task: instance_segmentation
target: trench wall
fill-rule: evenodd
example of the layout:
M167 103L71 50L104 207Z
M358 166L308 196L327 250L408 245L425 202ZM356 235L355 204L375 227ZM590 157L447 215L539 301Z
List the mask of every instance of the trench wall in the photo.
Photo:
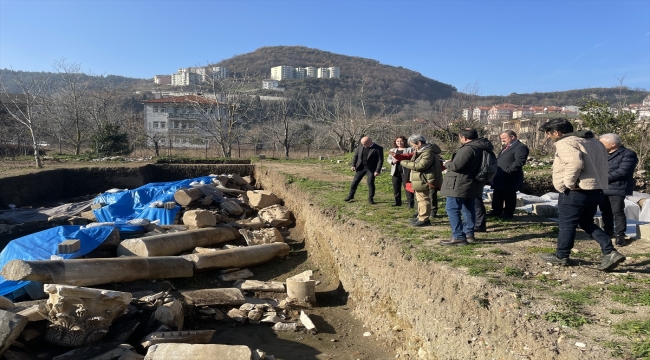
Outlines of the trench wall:
M81 196L99 194L111 188L133 189L151 182L163 182L179 180L211 174L219 174L236 173L242 176L253 175L253 165L220 164L206 165L146 164L140 167L101 167L47 170L14 177L0 179L0 209L7 209L9 204L14 204L19 207L28 206L41 206Z
M434 262L427 264L403 256L399 240L381 233L366 223L353 219L340 219L335 209L324 209L315 205L309 195L293 185L286 185L286 179L269 165L258 164L255 173L257 186L273 192L284 199L285 205L292 210L303 233L310 256L319 266L319 274L337 277L349 295L356 317L360 318L372 334L390 345L407 358L438 359L582 359L590 357L567 342L559 344L548 332L549 324L542 320L526 320L526 307L518 302L517 295L499 289L488 283L485 278L469 276L463 270Z

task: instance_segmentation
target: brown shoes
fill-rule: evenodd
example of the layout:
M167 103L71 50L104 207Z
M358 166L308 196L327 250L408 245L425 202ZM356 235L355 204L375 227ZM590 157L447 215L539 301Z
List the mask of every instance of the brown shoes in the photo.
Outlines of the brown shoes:
M445 246L464 246L469 244L467 240L465 239L456 239L450 238L452 239L440 241L439 244Z

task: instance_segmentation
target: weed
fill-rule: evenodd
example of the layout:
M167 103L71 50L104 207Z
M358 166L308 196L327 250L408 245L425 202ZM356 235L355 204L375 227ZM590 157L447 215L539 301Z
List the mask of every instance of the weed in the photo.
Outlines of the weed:
M554 253L556 249L555 248L547 247L531 247L527 249L527 252L532 254L541 253Z
M541 282L548 285L556 286L560 285L558 281L554 279L549 278L547 275L543 274L541 275L536 276L536 279Z
M614 357L622 357L625 355L625 351L623 349L624 344L620 342L612 341L603 341L601 344L606 348L612 349L612 351L610 355Z
M635 358L640 358L647 359L650 355L650 340L645 340L639 343L634 343L632 347L632 357Z
M643 321L639 320L635 320L623 322L614 325L614 332L618 334L625 335L650 335L650 319Z
M490 253L498 255L508 255L511 254L503 250L498 248L494 248L494 249L489 250Z
M509 267L506 267L503 269L506 276L517 277L522 277L524 274L524 272L518 269Z
M468 273L471 275L483 275L488 271L492 271L496 269L496 265L494 261L478 258L468 258L464 257L462 258L457 258L452 261L452 265L456 267L464 267L468 268Z
M610 314L622 314L626 312L625 310L619 309L611 309L609 310Z
M575 291L560 292L556 294L562 299L570 306L575 306L592 305L597 302L592 298L593 294L599 290L594 287L585 287L585 288Z
M550 322L556 322L563 326L566 326L574 328L578 328L586 324L592 323L591 321L583 315L572 312L558 312L555 311L544 314L544 319Z
M426 263L432 261L445 262L449 262L453 261L453 258L444 253L442 253L439 251L435 251L428 249L420 249L416 252L415 257L419 260Z
M607 289L615 294L611 295L613 300L627 305L634 305L638 304L646 306L650 306L650 291L644 291L635 287L622 284L617 285L612 285L607 287Z

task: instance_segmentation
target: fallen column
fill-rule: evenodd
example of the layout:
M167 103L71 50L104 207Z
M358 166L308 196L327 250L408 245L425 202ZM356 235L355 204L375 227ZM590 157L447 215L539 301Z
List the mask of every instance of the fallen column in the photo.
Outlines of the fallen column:
M174 196L174 200L179 204L183 206L188 206L191 202L196 200L204 196L200 189L196 188L188 188L186 189L180 189L175 192Z
M193 263L181 257L167 256L150 258L136 257L107 258L95 259L47 260L34 261L13 260L6 264L2 269L1 275L8 280L27 280L68 285L85 286L134 281L133 280L189 277L193 277Z
M233 249L229 249L216 252L192 254L180 256L194 264L195 269L200 270L202 269L244 267L251 266L267 262L276 257L285 256L289 253L290 249L289 245L282 243L271 243Z
M117 250L117 255L149 257L158 256L173 255L199 247L207 247L229 241L234 240L236 237L233 231L225 227L220 227L216 228L209 228L157 235L143 238L125 240L120 243Z

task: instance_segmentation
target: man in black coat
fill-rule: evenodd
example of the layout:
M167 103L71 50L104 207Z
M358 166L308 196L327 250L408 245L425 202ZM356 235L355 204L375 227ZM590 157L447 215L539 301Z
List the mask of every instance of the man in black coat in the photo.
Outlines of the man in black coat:
M375 177L379 175L381 171L383 163L383 148L373 142L371 138L366 136L361 139L360 143L353 156L351 169L356 172L352 182L348 196L343 201L349 201L353 199L357 188L364 175L367 175L367 182L369 191L368 200L369 204L375 204L374 200L375 190Z
M624 203L626 195L632 195L634 189L635 183L633 176L635 168L638 162L637 154L633 151L623 146L620 137L615 134L610 133L600 136L599 140L605 147L609 153L608 162L608 182L609 186L607 190L603 190L605 196L599 207L602 213L603 229L609 236L616 235L616 246L626 246L625 233L627 227L626 218L624 210L625 206Z
M519 141L515 132L511 130L507 130L500 134L500 138L504 147L498 155L497 160L498 167L497 172L492 182L493 195L492 202L492 210L488 215L495 216L499 216L503 219L512 219L516 205L516 192L523 190L523 180L524 178L523 167L526 163L529 152L528 147Z

